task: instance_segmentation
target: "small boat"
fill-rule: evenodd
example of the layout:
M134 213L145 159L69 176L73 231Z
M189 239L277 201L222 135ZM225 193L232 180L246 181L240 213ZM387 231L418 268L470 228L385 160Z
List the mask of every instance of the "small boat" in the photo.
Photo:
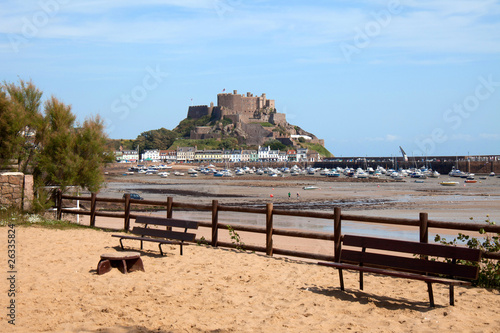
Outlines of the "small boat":
M486 178L488 177L482 176L480 177L479 178L479 179L484 180L488 179Z
M495 176L495 172L491 172L489 175L490 177L494 177Z
M315 186L314 186L310 185L312 186L304 186L303 189L306 190L312 190L320 188Z
M476 183L477 181L478 180L471 179L467 179L463 182L468 183Z
M455 186L459 184L458 182L450 181L442 181L444 182L440 182L439 184L445 186Z
M424 183L424 180L420 179L417 179L416 178L415 183Z

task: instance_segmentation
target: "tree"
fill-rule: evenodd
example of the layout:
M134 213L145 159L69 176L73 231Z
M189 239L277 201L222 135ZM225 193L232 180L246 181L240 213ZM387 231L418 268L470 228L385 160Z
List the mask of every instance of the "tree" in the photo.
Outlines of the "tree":
M138 145L143 149L166 149L172 145L178 135L178 133L168 130L164 128L159 128L161 129L147 131L140 134L136 139L134 143L134 148Z
M40 185L50 186L59 185L64 190L67 186L74 185L79 177L78 170L78 164L80 161L76 149L76 140L74 127L76 118L71 111L71 107L67 106L60 102L54 97L53 97L45 103L45 111L44 126L41 130L41 134L43 138L41 142L42 147L37 165L36 165L34 174Z
M269 140L262 145L265 146L269 146L271 150L279 150L284 151L282 150L287 150L287 146L279 141L277 140Z
M101 170L104 164L112 159L112 155L108 150L103 121L99 117L87 118L81 127L76 122L76 117L71 111L71 106L63 103L53 96L44 103L44 115L40 112L42 92L36 88L31 81L27 83L21 80L19 85L12 83L5 83L0 89L0 162L5 165L10 163L12 159L16 160L19 171L26 173L33 173L36 186L57 185L64 189L71 185L77 185L95 192L102 186L104 179Z
M85 119L82 127L76 129L76 140L75 149L78 157L77 170L79 176L76 180L77 185L88 188L91 192L97 192L101 187L104 182L104 178L102 170L103 164L114 161L114 154L106 147L107 138L104 131L105 127L103 120L98 116Z
M5 82L2 87L5 92L0 91L0 113L1 117L0 124L0 137L2 144L0 148L0 159L3 165L10 163L10 160L15 160L18 171L26 173L36 158L40 139L39 131L42 124L43 116L40 110L42 93L31 81L27 82L20 80L19 85Z

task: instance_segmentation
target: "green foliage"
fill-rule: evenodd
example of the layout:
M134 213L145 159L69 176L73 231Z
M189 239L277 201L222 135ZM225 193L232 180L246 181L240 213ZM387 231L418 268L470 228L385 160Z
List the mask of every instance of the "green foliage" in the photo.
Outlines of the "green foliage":
M259 124L263 127L274 127L274 125L268 122L260 122Z
M79 185L92 191L97 191L104 181L101 168L106 162L111 161L112 156L107 147L106 137L102 120L98 117L86 119L81 128L75 123L76 117L71 111L71 107L52 97L44 103L44 116L41 112L41 100L42 92L36 88L31 81L27 83L21 80L19 85L12 83L4 83L0 92L0 137L2 144L0 148L0 159L3 165L13 160L17 161L18 171L25 173L33 173L36 187L50 185L56 185L61 186L63 190L70 185Z
M287 150L288 147L284 144L281 142L277 140L269 140L264 143L263 146L269 146L271 150L280 150L282 151Z
M203 236L197 241L197 245L199 246L204 245L209 245L208 241L206 240L204 236Z
M36 157L41 136L40 131L42 125L41 102L42 92L36 88L31 81L27 82L20 80L19 85L5 82L0 88L0 143L0 166L10 165L13 159L17 166L17 170L26 174Z
M299 137L298 140L300 143L305 143L306 141L304 137Z
M238 250L244 251L244 245L245 245L241 240L241 238L239 234L229 225L227 225L228 229L232 244L234 244Z
M146 149L166 149L172 145L175 141L179 134L173 131L168 130L164 128L159 128L161 129L147 131L140 134L132 144L131 149L135 149L138 145L141 150Z
M226 117L223 117L222 121L222 125L225 126L230 125L228 124L233 124L233 122L230 118Z
M198 119L187 118L181 121L178 125L173 131L177 133L179 138L180 137L189 137L190 135L191 130L192 130L197 126L202 126L207 125L210 121L210 116L207 115Z
M333 153L332 155L326 148L319 144L317 144L305 142L306 143L300 143L301 146L310 150L312 150L318 152L321 156L326 157L333 157Z
M36 214L25 214L13 208L0 207L0 226L5 226L10 224L14 224L18 227L27 227L36 226L51 229L67 230L68 229L88 229L92 227L90 227L68 222L69 221L60 221L52 219Z
M223 139L219 142L217 148L215 149L224 149L228 150L233 149L237 149L238 147L238 140L235 138L227 138Z
M435 236L435 241L445 245L451 245L456 246L459 244L465 244L468 248L481 250L483 252L490 252L495 253L500 251L500 244L499 240L500 234L488 234L482 228L479 233L485 236L481 239L460 233L459 233L457 237L451 241L448 241L438 235ZM500 289L500 261L486 258L482 258L480 263L474 263L462 260L461 263L474 266L479 266L480 268L478 280L474 282L477 285L483 287ZM486 222L491 225L495 225L496 222L490 221L488 214L487 217Z

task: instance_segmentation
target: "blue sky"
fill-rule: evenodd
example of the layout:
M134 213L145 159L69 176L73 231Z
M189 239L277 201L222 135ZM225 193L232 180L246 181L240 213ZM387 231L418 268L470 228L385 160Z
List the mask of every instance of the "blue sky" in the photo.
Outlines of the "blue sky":
M31 79L49 98L51 94L70 105L80 121L91 115L100 114L105 120L110 138L134 139L142 132L163 127L171 130L186 116L189 105L216 103L216 95L224 90L266 95L275 100L278 112L286 113L288 122L297 125L325 140L325 145L335 156L388 156L399 154L399 145L413 156L435 155L500 154L500 1L490 0L281 1L211 0L78 1L64 0L5 1L0 2L0 80L10 82Z

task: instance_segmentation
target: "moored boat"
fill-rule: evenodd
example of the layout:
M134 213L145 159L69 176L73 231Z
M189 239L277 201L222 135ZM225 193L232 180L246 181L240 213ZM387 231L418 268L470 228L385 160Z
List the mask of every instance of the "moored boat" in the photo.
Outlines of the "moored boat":
M458 182L452 181L442 181L444 182L440 182L439 184L445 186L455 186L459 184Z

